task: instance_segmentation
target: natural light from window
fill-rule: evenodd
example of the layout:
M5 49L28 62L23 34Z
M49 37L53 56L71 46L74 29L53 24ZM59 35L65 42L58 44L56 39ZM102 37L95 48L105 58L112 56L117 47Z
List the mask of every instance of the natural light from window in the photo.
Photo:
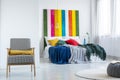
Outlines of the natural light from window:
M115 34L116 36L120 36L120 0L116 0L116 29Z
M116 37L120 36L120 0L98 0L97 5L97 20L98 26L99 36L109 36L107 35L111 36Z
M97 16L98 20L97 18L98 22L98 25L99 29L98 27L99 32L99 36L108 35L110 35L111 31L111 19L110 15L111 17L110 8L110 0L98 0L97 12Z

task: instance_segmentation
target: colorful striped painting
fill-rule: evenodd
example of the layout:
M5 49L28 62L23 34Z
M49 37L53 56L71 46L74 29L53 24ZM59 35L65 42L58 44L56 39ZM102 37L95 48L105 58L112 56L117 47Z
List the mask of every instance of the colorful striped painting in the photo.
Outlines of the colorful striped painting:
M79 36L79 11L75 10L67 10L69 11L65 10L51 9L52 10L46 9L43 10L43 15L44 29L44 36L48 36L52 37L57 36ZM65 32L68 31L68 34ZM66 30L67 29L69 30Z
M69 26L69 36L79 36L79 11L75 10L69 10L68 12L69 24L68 22Z

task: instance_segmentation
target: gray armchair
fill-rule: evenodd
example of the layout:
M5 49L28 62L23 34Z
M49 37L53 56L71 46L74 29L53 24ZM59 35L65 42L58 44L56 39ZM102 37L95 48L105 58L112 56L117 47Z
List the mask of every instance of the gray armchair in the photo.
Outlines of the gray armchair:
M10 66L17 65L31 65L31 73L32 71L32 66L34 66L34 77L36 74L35 66L34 53L34 48L31 48L30 46L31 44L29 43L31 43L29 38L12 38L10 41L10 48L7 48L8 55L7 56L7 66L6 75L8 78L8 74L10 71Z

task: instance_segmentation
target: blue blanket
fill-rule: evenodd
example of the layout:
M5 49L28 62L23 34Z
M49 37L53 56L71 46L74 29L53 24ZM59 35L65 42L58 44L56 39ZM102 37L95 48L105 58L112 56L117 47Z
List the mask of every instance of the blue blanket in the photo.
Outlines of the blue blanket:
M49 58L52 63L61 64L65 64L69 63L69 59L71 56L70 48L65 46L57 46L53 47L50 47L49 50Z

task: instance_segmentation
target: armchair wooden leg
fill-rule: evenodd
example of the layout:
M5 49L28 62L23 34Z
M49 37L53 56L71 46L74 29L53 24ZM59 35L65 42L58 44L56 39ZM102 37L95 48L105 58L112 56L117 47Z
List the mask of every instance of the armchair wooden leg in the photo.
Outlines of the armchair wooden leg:
M31 65L31 73L32 71L32 63Z
M34 66L34 78L36 76L36 72L35 63Z
M9 73L11 71L10 68L10 64L9 67Z
M8 65L7 63L6 74L7 79L8 77Z

